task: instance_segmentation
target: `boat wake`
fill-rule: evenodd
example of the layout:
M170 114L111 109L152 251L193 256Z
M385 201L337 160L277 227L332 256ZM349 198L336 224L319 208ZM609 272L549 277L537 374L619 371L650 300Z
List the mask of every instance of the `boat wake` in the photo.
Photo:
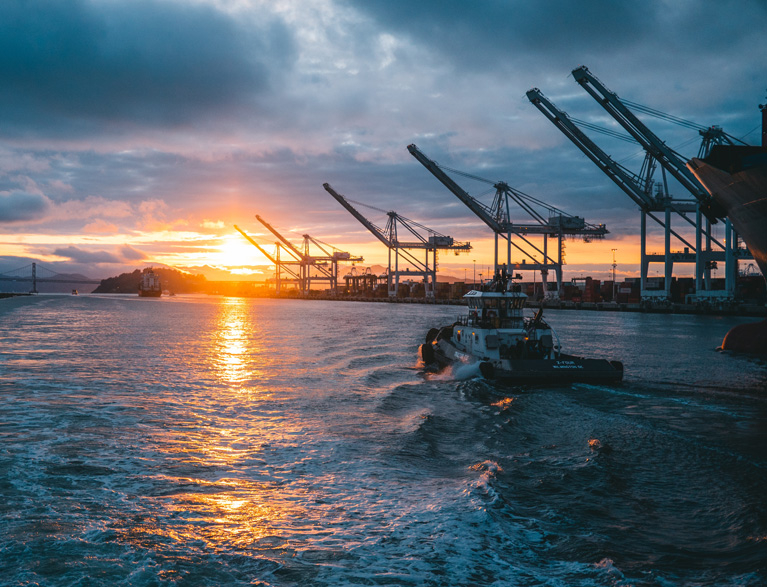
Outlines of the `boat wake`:
M448 366L436 373L427 374L427 379L434 381L462 381L480 378L483 378L480 370L479 363L463 364L465 363L455 363Z

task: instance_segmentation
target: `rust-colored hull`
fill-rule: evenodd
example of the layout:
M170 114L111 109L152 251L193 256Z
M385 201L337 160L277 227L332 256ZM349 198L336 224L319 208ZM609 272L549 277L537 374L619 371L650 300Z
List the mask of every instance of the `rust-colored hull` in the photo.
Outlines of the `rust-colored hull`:
M762 272L763 276L767 276L767 152L747 147L719 147L714 149L711 155L704 160L693 158L688 166L714 199L726 212L736 230L747 246Z
M724 210L756 261L763 275L767 280L767 149L758 147L720 146L714 148L709 156L704 160L693 158L687 165L714 199ZM758 323L742 324L731 329L723 339L722 350L767 355L767 320Z

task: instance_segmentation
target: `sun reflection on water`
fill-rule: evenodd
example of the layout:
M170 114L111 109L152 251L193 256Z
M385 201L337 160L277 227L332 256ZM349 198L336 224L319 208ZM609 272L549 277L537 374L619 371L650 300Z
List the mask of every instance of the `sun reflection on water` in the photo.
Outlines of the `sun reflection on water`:
M196 544L196 548L214 552L231 549L248 550L285 550L288 541L282 534L285 527L290 525L290 521L303 519L307 514L299 505L280 498L277 493L277 486L240 479L224 479L208 482L198 479L191 479L163 477L168 488L178 487L179 493L152 498L143 515L135 515L125 533L125 539L141 548L151 547L159 543ZM198 491L190 491L190 483Z
M254 357L258 352L252 330L253 324L250 323L248 310L249 306L246 299L240 298L223 298L221 302L216 334L216 343L213 349L215 363L222 380L234 384L242 384L250 378L252 365Z
M259 318L266 309L256 301L240 298L221 298L207 332L198 333L203 346L195 356L202 366L201 378L192 386L193 392L172 397L174 418L170 418L153 430L154 452L146 455L147 461L155 462L156 472L139 481L151 485L135 503L136 516L118 531L126 541L141 549L172 549L183 543L199 554L236 551L263 558L291 560L297 551L315 544L310 537L319 522L313 496L303 486L297 487L291 483L292 466L287 469L281 461L283 450L293 455L295 437L304 434L303 424L286 418L280 399L285 392L273 380L267 385L276 360L285 357L283 348L277 353L259 327Z

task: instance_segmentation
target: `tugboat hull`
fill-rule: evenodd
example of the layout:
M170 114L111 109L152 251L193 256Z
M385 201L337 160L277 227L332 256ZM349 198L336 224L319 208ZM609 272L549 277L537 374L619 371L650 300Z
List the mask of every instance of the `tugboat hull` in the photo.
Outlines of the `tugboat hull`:
M622 381L624 367L620 362L601 359L590 359L563 354L557 334L543 318L543 308L539 308L534 317L526 318L523 313L527 297L512 280L520 277L510 277L503 265L492 281L466 294L468 313L451 325L430 329L419 351L428 369L439 369L451 365L475 365L486 379L512 384L565 384L575 382L609 383Z
M485 378L506 383L519 384L523 383L532 384L564 384L577 382L588 383L611 383L620 382L623 377L623 364L617 361L609 361L602 359L592 359L563 355L559 359L551 360L515 360L509 361L508 368L497 369L491 362L480 362L480 371Z
M444 339L433 343L427 343L421 346L422 359L427 366L438 370L451 365L477 363L481 374L486 379L508 384L565 384L578 382L585 383L619 383L623 377L623 366L621 362L602 359L592 359L563 354L555 359L505 359L493 361L481 361L460 351Z

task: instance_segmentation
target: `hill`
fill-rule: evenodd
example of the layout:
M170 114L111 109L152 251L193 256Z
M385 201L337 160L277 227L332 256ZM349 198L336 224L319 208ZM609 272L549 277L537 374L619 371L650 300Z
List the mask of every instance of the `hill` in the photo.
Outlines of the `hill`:
M193 275L173 269L154 267L152 270L159 276L163 289L178 293L200 293L205 291L208 281L202 274ZM100 284L92 293L138 293L138 286L141 281L142 274L150 270L149 267L142 270L137 269L130 273L124 273L117 276L102 280Z

